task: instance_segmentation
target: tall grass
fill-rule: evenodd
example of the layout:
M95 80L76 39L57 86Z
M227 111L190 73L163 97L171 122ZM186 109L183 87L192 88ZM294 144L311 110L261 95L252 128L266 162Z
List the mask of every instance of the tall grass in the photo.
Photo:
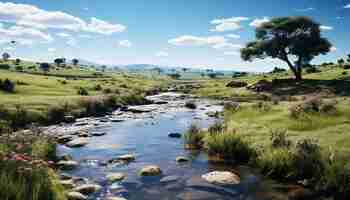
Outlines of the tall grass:
M205 135L205 133L201 131L199 127L198 127L194 124L192 124L189 128L187 132L186 132L184 136L185 142L185 148L190 149L201 149L203 146L203 139Z
M33 129L31 133L22 134L16 133L8 134L3 132L0 137L0 200L66 200L62 186L59 184L52 168L52 160L56 160L56 145L54 141L47 137L38 133Z
M256 154L255 150L246 138L234 132L218 132L214 133L208 133L204 139L206 148L210 157L210 159L231 162L237 162L248 163Z

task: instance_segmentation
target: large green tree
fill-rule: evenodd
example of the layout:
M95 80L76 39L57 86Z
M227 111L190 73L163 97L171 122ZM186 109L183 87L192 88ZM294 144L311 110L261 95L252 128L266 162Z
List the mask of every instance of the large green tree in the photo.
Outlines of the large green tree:
M251 61L256 58L263 59L268 57L272 58L276 58L286 62L289 67L294 74L297 81L302 80L302 67L307 64L316 56L328 53L332 45L327 39L321 36L320 24L307 17L277 17L279 18L274 18L256 28L256 40L251 42L247 43L246 47L241 49L241 58L246 61Z

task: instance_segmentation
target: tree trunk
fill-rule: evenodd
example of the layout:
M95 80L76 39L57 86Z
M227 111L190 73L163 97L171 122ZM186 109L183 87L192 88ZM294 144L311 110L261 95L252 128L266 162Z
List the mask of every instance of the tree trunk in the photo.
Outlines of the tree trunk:
M301 67L295 67L288 59L288 58L282 60L286 62L293 73L295 77L296 82L297 81L301 81L302 79L302 71Z

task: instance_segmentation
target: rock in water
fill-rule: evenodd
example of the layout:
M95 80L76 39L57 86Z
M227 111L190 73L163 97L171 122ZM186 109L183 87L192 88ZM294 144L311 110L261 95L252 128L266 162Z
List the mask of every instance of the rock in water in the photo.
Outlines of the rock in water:
M153 176L160 175L162 172L160 168L161 167L159 167L155 165L149 165L151 166L147 166L141 169L139 173L140 176Z
M239 184L240 182L240 177L233 173L228 171L215 171L202 175L202 178L206 180L208 182L214 184L224 185L228 185Z
M119 156L115 159L113 159L109 162L119 161L130 162L135 160L135 156L131 154L124 154L126 155Z
M128 200L122 197L108 197L104 200Z
M184 162L188 162L190 160L186 157L182 156L178 156L176 159L176 162L180 163Z
M87 143L88 145L88 139L84 138L77 138L79 139L75 139L67 143L66 142L66 146L73 148L85 146Z
M61 144L64 144L68 142L73 140L73 136L69 135L65 135L61 136L57 138L57 142Z
M125 174L121 173L111 173L106 176L109 182L113 182L111 183L123 180L125 178Z
M73 189L73 191L81 193L87 195L98 191L102 189L103 188L99 185L95 184L84 184L82 185L81 185Z
M181 133L179 133L173 132L175 133L170 133L169 132L168 137L173 138L181 138L182 137Z
M57 165L60 169L65 170L71 170L77 167L78 166L78 162L72 160L64 161L66 160L62 160L58 162Z
M69 200L87 200L87 197L84 195L78 192L70 192L66 195L68 199Z

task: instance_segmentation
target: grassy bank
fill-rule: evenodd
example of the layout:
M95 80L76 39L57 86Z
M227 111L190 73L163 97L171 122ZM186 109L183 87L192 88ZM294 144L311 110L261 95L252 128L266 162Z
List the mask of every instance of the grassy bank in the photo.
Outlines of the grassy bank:
M39 200L43 199L52 200L66 200L63 187L59 183L53 169L53 162L56 158L56 148L55 144L51 139L37 133L30 133L14 135L10 130L4 132L4 124L2 124L3 131L0 137L0 199L7 200Z
M23 127L31 122L50 123L55 123L61 121L65 115L70 115L78 117L104 114L120 106L130 104L140 104L145 103L143 96L148 92L156 88L161 89L166 83L168 79L151 79L138 75L119 74L111 73L109 77L91 78L85 78L81 77L76 79L64 78L51 74L50 76L44 75L37 75L6 70L0 70L0 80L8 79L15 84L15 88L13 92L0 91L0 115L2 120L10 121L11 127Z

